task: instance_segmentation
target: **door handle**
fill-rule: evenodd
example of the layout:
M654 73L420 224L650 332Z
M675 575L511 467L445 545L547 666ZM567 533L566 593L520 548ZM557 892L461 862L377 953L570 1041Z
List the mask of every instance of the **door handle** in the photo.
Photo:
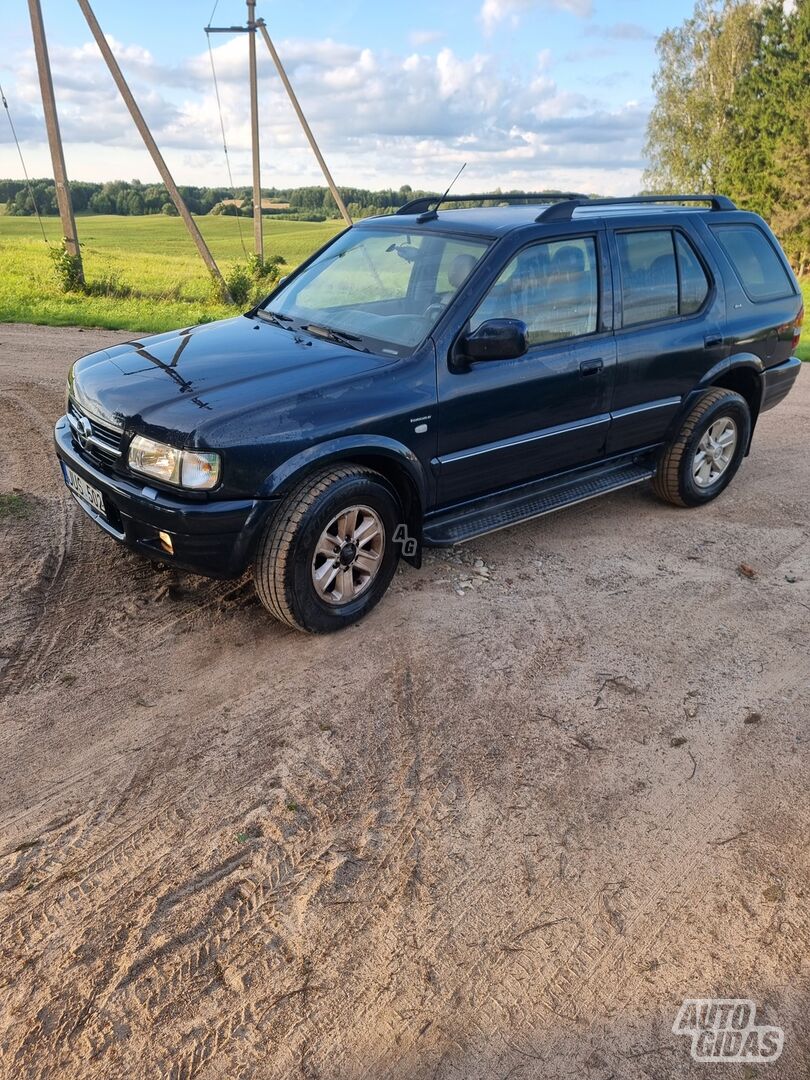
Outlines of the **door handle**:
M723 343L723 336L720 334L710 334L705 336L704 341L704 346L707 348L715 348L721 346Z
M594 359L580 362L580 373L583 377L597 374L603 369L604 363L601 358Z

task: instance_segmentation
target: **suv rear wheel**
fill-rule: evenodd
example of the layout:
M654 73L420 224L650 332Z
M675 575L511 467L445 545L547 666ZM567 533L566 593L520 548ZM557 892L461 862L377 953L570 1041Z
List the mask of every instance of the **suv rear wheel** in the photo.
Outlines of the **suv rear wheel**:
M706 392L688 415L681 430L662 455L653 483L654 491L663 499L679 506L697 506L711 501L725 489L738 469L750 438L751 418L749 406L742 396L728 389L716 388Z
M396 569L400 552L393 539L401 515L398 500L383 476L369 469L347 465L326 469L307 478L289 494L267 526L258 547L254 565L254 578L260 601L275 618L297 629L317 633L334 631L357 621L375 606L385 592Z

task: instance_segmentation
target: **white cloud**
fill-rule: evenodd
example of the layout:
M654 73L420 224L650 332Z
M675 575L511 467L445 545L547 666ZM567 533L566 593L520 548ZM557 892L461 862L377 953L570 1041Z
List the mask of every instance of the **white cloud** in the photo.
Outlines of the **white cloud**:
M484 0L479 15L485 33L490 34L497 28L498 24L507 21L514 27L519 23L521 15L528 10L545 7L568 12L583 18L592 15L592 0Z
M609 38L617 40L634 41L655 40L656 34L638 23L618 22L609 25L601 24L592 24L585 28L586 36L602 38Z
M538 70L545 71L553 66L553 54L551 49L547 48L540 51L537 55L537 60Z
M445 36L443 32L438 30L422 29L424 30L415 30L409 33L408 38L411 45L418 48L434 43L440 40Z
M531 71L509 66L486 52L462 57L446 45L434 56L417 52L401 55L324 40L296 39L278 42L280 54L338 183L368 187L410 185L438 189L464 159L469 162L460 189L558 186L621 193L637 189L641 170L640 146L646 119L645 108L631 102L611 110L579 90L562 89L549 73L550 53L540 52ZM126 76L178 183L224 184L227 179L207 51L171 68L158 63L147 50L114 44ZM94 43L74 49L51 48L54 79L70 174L77 179L153 178L154 170ZM269 57L261 52L259 93L265 186L323 182ZM243 37L236 37L215 47L214 52L235 183L242 185L250 182L250 139L247 87L247 48ZM8 61L13 73L12 111L34 173L50 173L33 56L23 53ZM10 155L0 174L17 175ZM0 126L0 156L8 136Z

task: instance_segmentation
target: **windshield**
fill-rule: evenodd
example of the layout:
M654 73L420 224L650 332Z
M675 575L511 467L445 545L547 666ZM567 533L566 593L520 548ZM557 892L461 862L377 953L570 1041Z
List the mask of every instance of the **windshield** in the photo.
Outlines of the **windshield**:
M262 305L266 317L276 316L285 324L308 330L317 336L334 338L350 346L399 355L412 350L426 337L488 247L485 241L397 229L366 228L357 226L345 232L306 268Z

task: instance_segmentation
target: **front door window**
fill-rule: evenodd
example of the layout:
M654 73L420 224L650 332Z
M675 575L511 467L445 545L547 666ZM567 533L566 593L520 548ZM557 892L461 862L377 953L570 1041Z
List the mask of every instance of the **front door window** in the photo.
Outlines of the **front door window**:
M499 318L519 319L527 325L529 346L533 346L594 333L597 329L599 286L596 243L593 237L578 237L531 245L513 258L498 279L473 316L470 327L474 330L488 319Z

